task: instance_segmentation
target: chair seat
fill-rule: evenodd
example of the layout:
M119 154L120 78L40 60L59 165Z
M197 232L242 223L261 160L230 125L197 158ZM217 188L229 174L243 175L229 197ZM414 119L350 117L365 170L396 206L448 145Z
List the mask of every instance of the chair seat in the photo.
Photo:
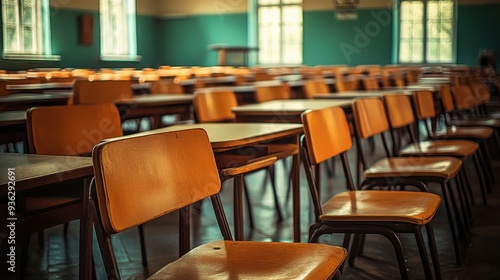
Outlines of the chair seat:
M436 177L446 179L450 179L457 175L462 165L462 161L460 159L451 157L443 157L438 156L434 157L412 157L390 158L381 159L364 172L364 178L375 178L402 177Z
M147 279L280 279L330 279L332 271L338 271L348 252L343 248L323 244L301 243L269 242L236 241L218 241L202 245L192 250L176 261L166 266Z
M487 139L493 135L493 129L486 127L460 127L452 126L444 130L436 132L431 136L434 138L441 139L457 139L455 138L462 139Z
M429 156L447 156L468 157L472 155L476 152L478 148L478 144L474 142L465 140L440 140L436 141L424 141L408 145L402 149L401 148L400 155L403 156L410 156L414 155Z
M339 193L323 204L323 214L319 218L324 221L337 222L401 222L422 225L427 224L432 218L439 207L441 199L438 195L424 192L396 191L384 191L369 190L365 191L350 191Z
M456 120L452 120L452 125L461 126L482 126L496 128L500 128L500 119L477 118L476 118L472 118L474 119Z

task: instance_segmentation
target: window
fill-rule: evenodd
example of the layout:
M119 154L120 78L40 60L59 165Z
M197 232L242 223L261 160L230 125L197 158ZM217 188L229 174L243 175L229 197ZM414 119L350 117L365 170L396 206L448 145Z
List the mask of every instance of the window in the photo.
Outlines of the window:
M401 0L399 4L399 55L398 59L400 63L450 63L454 61L454 37L455 0L422 0L418 1L410 0Z
M259 57L259 63L264 64L302 64L302 0L257 0L257 13Z
M103 60L137 60L136 35L136 23L135 0L100 0L100 13L101 35L101 55Z
M5 58L20 58L22 59L30 57L34 59L53 59L59 56L51 56L50 27L50 19L49 0L2 0L3 38L3 50Z

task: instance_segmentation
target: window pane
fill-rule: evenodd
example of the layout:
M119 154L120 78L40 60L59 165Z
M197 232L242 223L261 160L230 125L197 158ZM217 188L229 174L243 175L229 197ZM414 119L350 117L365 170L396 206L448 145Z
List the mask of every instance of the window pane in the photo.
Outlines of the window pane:
M259 0L260 7L258 9L258 32L259 54L259 62L265 64L270 64L289 63L298 64L302 63L302 4L302 0L284 0L280 1L268 0ZM299 5L294 4L299 2ZM262 5L264 3L267 5Z
M280 1L278 0L259 0L258 4L261 5L279 4Z
M135 47L131 44L136 44L135 37L135 7L132 11L130 8L135 6L135 0L101 0L100 3L101 29L101 53L104 55L121 55L130 56L136 55Z
M417 63L426 62L452 62L453 58L453 34L454 0L429 0L425 1L407 0L402 0L400 5L399 40L399 58L400 62L413 62ZM424 7L426 12L424 15Z

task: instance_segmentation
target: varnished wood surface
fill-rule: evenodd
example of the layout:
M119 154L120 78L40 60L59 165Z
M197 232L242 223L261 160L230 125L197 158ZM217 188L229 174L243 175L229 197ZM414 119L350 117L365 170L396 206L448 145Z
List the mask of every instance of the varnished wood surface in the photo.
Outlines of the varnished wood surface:
M202 124L176 125L147 132L143 132L146 134L195 128L202 128L207 132L214 151L230 149L274 140L294 136L300 134L303 130L301 124L278 124L256 123L204 123Z
M115 104L120 105L125 105L131 107L150 107L170 105L185 104L191 104L193 99L193 95L178 95L158 94L153 95L148 95L136 96L130 99L123 99L115 101Z
M412 93L408 91L396 90L378 90L376 91L353 91L338 93L325 93L317 94L313 95L314 99L347 99L345 100L367 97L381 97L385 94L397 94L412 95Z
M22 110L18 111L14 111L0 112L0 127L10 126L15 125L25 125L26 123L27 114L25 110Z
M233 108L233 112L238 116L251 115L267 115L271 114L290 115L295 115L300 114L305 111L311 109L319 109L329 107L341 107L346 108L351 106L351 101L347 100L327 100L323 101L317 100L295 99L293 100L278 100L272 101L256 104L251 104L240 106Z
M2 170L0 176L0 195L5 195L7 191L7 185L9 181L7 177L7 168L15 168L16 191L21 191L37 187L69 180L88 177L93 175L92 159L87 157L53 156L26 154L0 153L0 169Z
M13 94L9 95L0 97L0 111L5 111L22 110L27 109L34 106L39 106L62 105L66 104L70 96L65 94Z
M57 83L41 83L23 84L7 85L6 88L10 93L10 91L14 91L18 92L21 91L40 90L44 90L65 89L72 89L73 87L73 82L61 82Z

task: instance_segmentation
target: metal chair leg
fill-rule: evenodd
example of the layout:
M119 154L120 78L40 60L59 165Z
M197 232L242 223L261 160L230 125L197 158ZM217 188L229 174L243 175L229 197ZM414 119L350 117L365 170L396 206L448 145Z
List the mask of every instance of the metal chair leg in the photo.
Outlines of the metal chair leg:
M434 269L434 272L437 280L443 279L442 278L440 264L438 255L437 250L434 234L432 224L428 223L425 225L428 238L428 245Z
M444 182L440 184L442 190L443 200L445 203L445 207L447 214L451 233L455 252L456 260L457 265L462 265L462 261L460 249L458 240L458 236L457 232L455 228L455 224L453 220L453 216L451 212L449 199L448 195L448 191L446 185Z
M421 227L420 226L416 227L415 226L414 234L419 252L426 279L433 279L432 273L430 265L428 256L427 255L427 251L425 245L424 240L422 236Z

